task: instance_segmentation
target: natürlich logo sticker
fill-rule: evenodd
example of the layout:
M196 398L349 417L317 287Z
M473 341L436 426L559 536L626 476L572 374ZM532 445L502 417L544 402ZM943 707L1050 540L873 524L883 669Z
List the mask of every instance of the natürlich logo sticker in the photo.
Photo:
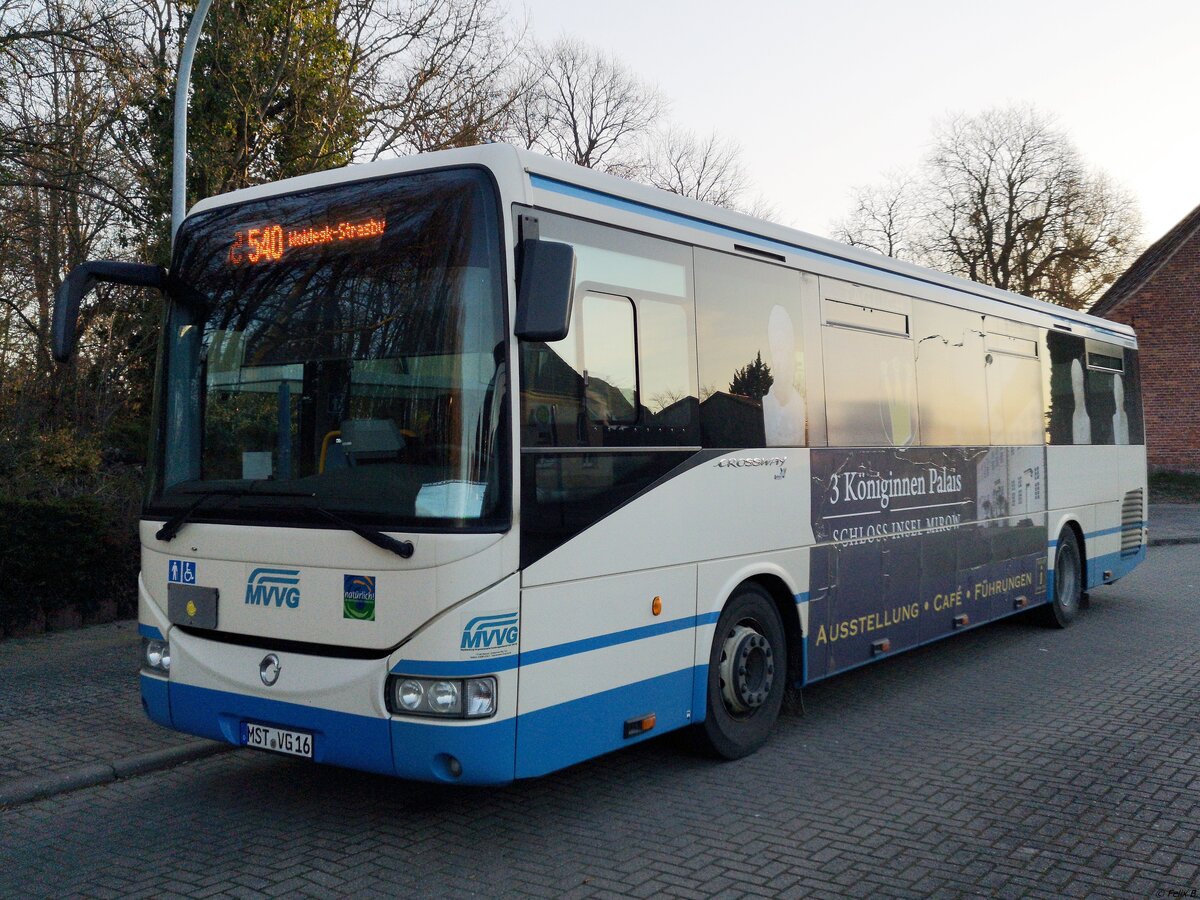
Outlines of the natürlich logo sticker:
M376 580L374 576L344 574L343 578L344 586L344 595L343 616L347 619L363 621L375 621L375 603L376 599L375 586Z

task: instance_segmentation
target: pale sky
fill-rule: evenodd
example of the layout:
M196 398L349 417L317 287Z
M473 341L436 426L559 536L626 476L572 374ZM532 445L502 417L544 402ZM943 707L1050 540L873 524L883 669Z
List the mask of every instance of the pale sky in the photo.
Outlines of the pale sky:
M517 16L527 9L534 37L546 42L568 34L612 53L645 80L657 85L671 104L671 120L703 134L713 130L739 141L754 186L778 211L779 222L824 236L849 209L852 187L878 182L885 171L916 165L926 149L933 122L951 112L976 113L990 107L1029 102L1056 118L1090 166L1104 170L1136 197L1143 217L1145 243L1154 241L1200 203L1200 3L1195 0L1000 0L988 3L969 0L868 0L816 3L805 0L590 0L504 0Z

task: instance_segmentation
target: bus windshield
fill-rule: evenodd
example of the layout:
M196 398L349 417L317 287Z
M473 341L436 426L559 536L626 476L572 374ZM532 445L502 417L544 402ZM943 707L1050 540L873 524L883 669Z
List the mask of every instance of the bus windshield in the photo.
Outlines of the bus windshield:
M505 528L509 517L505 348L501 254L496 193L483 170L465 169L387 177L240 204L197 215L186 223L177 241L157 403L156 444L147 514L174 516L211 494L192 519L327 524L331 513L382 528Z

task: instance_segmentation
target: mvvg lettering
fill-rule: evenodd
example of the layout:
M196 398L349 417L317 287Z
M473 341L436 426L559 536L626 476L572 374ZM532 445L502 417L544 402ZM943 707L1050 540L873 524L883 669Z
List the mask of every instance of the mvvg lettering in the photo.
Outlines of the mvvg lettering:
M503 614L477 617L469 621L463 631L460 649L464 651L506 647L516 645L518 638L518 614L514 612Z
M299 570L264 568L256 568L251 572L246 585L245 604L258 606L296 608L300 605Z

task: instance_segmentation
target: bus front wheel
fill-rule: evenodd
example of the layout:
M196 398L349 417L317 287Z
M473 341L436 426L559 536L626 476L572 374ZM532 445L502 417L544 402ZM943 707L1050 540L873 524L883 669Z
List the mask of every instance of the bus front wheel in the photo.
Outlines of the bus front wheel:
M1083 600L1083 571L1082 554L1074 530L1068 526L1060 533L1057 545L1053 578L1054 596L1045 613L1045 623L1051 627L1066 628L1077 616Z
M769 594L757 584L746 584L739 589L726 606L718 620L710 656L707 680L707 715L698 727L704 744L717 756L735 760L754 752L765 742L778 716L784 697L788 667L784 628L777 609Z

